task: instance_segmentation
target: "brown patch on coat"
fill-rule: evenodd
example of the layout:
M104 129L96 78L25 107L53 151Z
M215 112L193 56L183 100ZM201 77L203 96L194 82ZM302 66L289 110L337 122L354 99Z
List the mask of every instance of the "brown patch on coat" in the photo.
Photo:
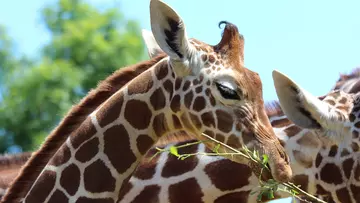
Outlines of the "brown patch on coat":
M171 203L182 203L186 202L197 203L203 203L202 198L204 194L203 193L199 184L195 178L190 178L175 184L169 186L169 199ZM191 190L188 189L191 188Z
M67 197L63 192L57 189L52 195L48 202L49 203L55 203L64 202L68 202L69 199Z
M178 159L177 157L171 154L167 155L169 156L163 168L162 169L161 176L165 178L171 177L178 176L191 171L196 167L198 163L198 159L196 156L192 156L183 160ZM197 152L198 146L199 145L191 145L191 146L180 148L178 148L178 153L181 154L189 154ZM181 141L174 146L179 146L183 144Z
M317 167L317 169L320 165L323 159L320 153L318 153L316 158L315 161L315 167Z
M291 125L292 124L294 124L287 118L281 118L283 119L273 120L271 123L271 125L274 127L280 128Z
M332 184L340 184L343 182L341 173L339 167L332 163L329 163L325 164L323 168L322 168L320 172L320 176L321 180L327 183Z
M93 193L108 192L113 192L115 189L115 185L116 181L114 177L112 176L109 168L107 168L104 162L100 160L97 160L85 168L83 176L84 176L84 186L86 190Z
M166 80L163 84L163 86L166 91L169 95L169 98L172 98L173 94L173 84L170 80Z
M356 203L360 203L360 187L356 186L352 184L351 184L350 188L355 200L356 200Z
M248 198L250 194L250 191L241 191L239 192L234 192L223 195L217 198L214 202L215 203L235 203L248 202Z
M26 202L45 202L45 200L52 190L54 188L56 180L56 172L45 170L40 176L36 182L41 184L35 184L32 188L27 195ZM4 201L4 200L5 199L1 200Z
M131 203L142 203L146 202L151 203L155 203L159 202L159 196L158 196L160 192L160 186L156 185L147 185L149 186L145 186L144 188L135 198Z
M350 194L347 188L346 187L341 189L340 189L336 191L336 194L340 202L351 202L351 199Z
M183 90L182 88L183 92L186 92L189 88L191 84L192 83L188 80L186 80L183 86Z
M307 191L308 188L309 178L307 175L296 175L292 177L292 182L297 185L300 185L300 188L305 191Z
M139 179L143 180L147 180L152 178L156 171L156 167L160 156L158 155L154 157L154 155L159 151L155 148L151 148L146 154L146 158L145 156L141 161L140 160L139 167L136 168L133 174L133 176Z
M75 149L77 148L83 143L87 140L94 136L97 132L97 131L95 127L92 122L90 117L88 117L83 123L81 126L81 128L79 128L73 132L70 136L71 143L72 145Z
M181 129L182 127L182 126L181 122L177 116L173 114L172 117L173 125L175 129Z
M80 176L81 178L80 170L75 164L71 164L68 166L62 171L60 179L60 184L66 191L66 192L72 196L75 195L79 187L80 183Z
M203 96L199 96L195 98L193 106L193 110L198 112L204 109L206 105L206 102L204 97Z
M201 115L201 119L203 124L208 127L216 127L216 124L214 116L212 112L210 111L208 112L206 112Z
M228 139L227 141L227 145L236 149L238 149L242 147L239 139L236 135L232 134L231 134Z
M98 198L94 199L85 197L79 197L75 203L114 203L114 200L111 198Z
M190 109L193 99L194 95L193 91L189 91L184 97L184 104L186 108Z
M154 109L155 110L159 110L164 108L166 104L166 98L164 94L162 89L161 88L157 88L159 89L156 89L150 97L150 102Z
M342 163L344 173L347 179L349 179L351 175L352 167L353 169L354 160L351 158L347 159Z
M105 127L107 125L111 123L119 117L123 104L124 99L123 97L123 93L121 92L119 93L115 93L114 96L109 99L99 110L96 114L96 118L98 122L101 127Z
M129 122L129 124L136 129L141 130L146 128L149 126L152 116L152 112L149 108L148 104L146 102L134 99L132 100L127 101L124 114L124 118Z
M135 155L131 149L130 142L130 138L128 133L123 125L116 125L104 131L104 152L108 157L112 165L116 168L117 172L121 174L125 172L136 160L136 156Z
M242 164L234 162L228 159L221 159L221 160L213 162L207 165L204 170L216 188L220 189L221 191L225 191L239 189L249 184L249 179L252 174L252 171L248 165Z
M128 178L124 180L121 186L120 190L118 194L118 202L120 202L129 191L133 188L133 184L130 182L129 181L131 177L128 177Z
M328 156L331 157L335 157L338 151L338 146L337 145L333 145L330 150Z
M198 129L200 129L202 125L200 118L195 114L191 113L189 113L190 119L194 126Z
M358 181L360 181L360 164L358 163L355 168L354 171L354 178Z
M158 137L160 137L165 134L165 133L169 131L169 129L166 118L164 113L160 113L154 117L152 126L155 133Z
M228 113L222 110L216 110L217 126L218 129L225 133L229 133L231 131L234 121L231 114Z
M168 74L169 73L169 69L167 63L162 63L155 69L154 73L157 79L157 80L161 80L165 78Z
M55 154L58 156L55 156L51 159L49 163L50 165L59 166L63 164L64 164L69 161L71 157L71 153L70 150L67 145L64 145L64 146L60 148L58 152Z
M136 140L136 144L138 149L142 156L143 155L147 152L147 151L154 143L153 139L148 135L142 134L138 136Z
M97 137L94 138L84 144L79 148L75 154L75 156L76 160L77 160L84 163L85 162L89 161L92 158L98 153L99 147L99 141Z
M145 71L145 72L139 75L136 80L130 81L127 87L128 89L128 94L131 95L136 94L140 94L147 93L152 87L154 83L154 80L153 82L151 71Z
M171 110L175 113L178 113L176 112L180 111L180 106L181 106L180 102L181 98L179 95L174 95L174 96L171 101L170 106Z

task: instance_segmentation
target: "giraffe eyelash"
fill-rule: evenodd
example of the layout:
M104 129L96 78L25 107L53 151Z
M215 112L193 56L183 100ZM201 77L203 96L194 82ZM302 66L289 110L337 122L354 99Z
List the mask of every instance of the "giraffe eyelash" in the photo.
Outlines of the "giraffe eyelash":
M237 91L234 90L226 86L219 83L215 83L217 88L222 96L223 97L226 99L236 100L240 100L241 99L237 92Z

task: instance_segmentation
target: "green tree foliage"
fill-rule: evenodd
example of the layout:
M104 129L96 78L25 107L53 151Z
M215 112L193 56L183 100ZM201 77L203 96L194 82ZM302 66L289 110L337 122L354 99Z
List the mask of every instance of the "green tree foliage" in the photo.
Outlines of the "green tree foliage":
M139 27L137 22L125 19L119 12L119 8L100 11L84 1L78 0L60 0L54 4L46 6L42 11L42 19L51 36L50 42L42 48L41 60L33 64L30 60L18 59L12 56L11 42L4 33L0 31L0 85L1 94L0 99L0 152L6 151L13 145L20 146L23 151L33 150L43 141L45 137L58 123L66 111L100 81L117 69L126 65L135 63L145 57L144 50ZM3 49L2 43L6 44Z

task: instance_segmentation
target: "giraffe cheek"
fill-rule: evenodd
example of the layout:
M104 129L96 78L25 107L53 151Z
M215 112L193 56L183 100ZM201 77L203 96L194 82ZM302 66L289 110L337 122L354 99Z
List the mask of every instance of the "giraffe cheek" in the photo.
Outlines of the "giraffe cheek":
M207 127L212 128L216 128L215 119L213 114L210 110L209 112L206 112L201 115L201 120L203 124Z
M216 113L217 123L217 128L221 131L225 133L229 133L232 129L234 121L232 115L222 110L218 109L215 113Z
M199 96L195 98L193 106L193 110L197 112L199 112L205 108L206 104L205 98L201 96Z

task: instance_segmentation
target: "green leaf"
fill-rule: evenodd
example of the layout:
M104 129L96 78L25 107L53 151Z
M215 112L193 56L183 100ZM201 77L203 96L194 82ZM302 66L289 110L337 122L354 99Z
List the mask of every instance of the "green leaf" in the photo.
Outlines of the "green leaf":
M274 194L273 190L268 190L267 193L267 198L269 199L273 199L274 198Z
M218 151L220 147L220 144L218 144L214 147L213 151L216 153L220 153Z
M179 156L178 151L176 147L175 146L171 146L169 150L171 154L172 154L177 157L181 156L180 155Z
M260 202L262 200L263 192L264 191L260 192L258 196L257 197L257 201Z
M263 161L262 159L262 164L265 165L268 163L269 159L268 155L264 154L263 156L262 154Z

